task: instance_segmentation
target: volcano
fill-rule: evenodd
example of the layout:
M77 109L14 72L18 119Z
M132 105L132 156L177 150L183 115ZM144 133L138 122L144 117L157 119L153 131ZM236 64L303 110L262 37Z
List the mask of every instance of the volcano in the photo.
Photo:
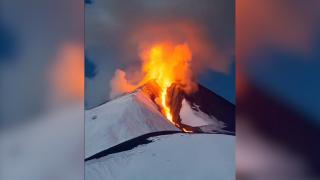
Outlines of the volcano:
M214 180L235 179L235 106L223 98L199 84L196 92L190 94L184 92L179 84L174 84L168 89L167 96L169 100L167 103L171 111L173 123L168 120L155 99L159 96L160 90L156 83L151 81L130 93L124 94L85 112L85 172L87 180L98 180L102 179L119 180L145 179L162 180L177 180L181 179L190 180Z

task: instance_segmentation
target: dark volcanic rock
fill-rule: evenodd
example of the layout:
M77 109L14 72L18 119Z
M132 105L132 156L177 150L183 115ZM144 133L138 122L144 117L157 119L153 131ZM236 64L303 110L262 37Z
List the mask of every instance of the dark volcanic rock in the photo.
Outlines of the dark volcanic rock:
M181 123L180 112L182 104L182 100L185 99L191 104L197 105L201 111L209 115L209 116L213 116L217 119L225 124L227 126L222 130L228 131L227 135L228 134L235 134L235 105L226 100L203 86L199 84L196 92L189 94L185 93L179 85L175 84L176 85L171 86L168 91L168 95L170 100L169 104L172 111L174 121L180 124L181 126L194 132L209 132L210 127L192 127Z

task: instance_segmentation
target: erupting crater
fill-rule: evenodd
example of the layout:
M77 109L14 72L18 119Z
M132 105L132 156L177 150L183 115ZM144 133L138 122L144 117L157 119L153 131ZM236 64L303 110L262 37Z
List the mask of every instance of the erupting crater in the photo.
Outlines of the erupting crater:
M173 84L168 88L167 89L165 93L163 91L159 85L153 80L152 80L142 86L142 91L149 96L150 99L158 106L159 110L165 117L168 121L184 132L188 132L189 133L193 132L192 127L182 124L179 115L180 110L182 101L186 94L181 87L181 85L175 83Z
M172 86L174 84L178 84L184 92L189 92L196 88L192 80L192 74L190 68L190 63L192 59L192 53L187 43L179 44L175 44L168 42L158 43L151 46L142 50L141 57L143 61L142 68L143 74L144 72L144 77L140 84L145 84L152 81L149 86L153 86L157 87L158 91L156 94L154 99L155 103L161 107L161 110L164 115L172 124L186 132L191 132L193 131L181 127L181 125L174 120L171 108L168 102L170 102L170 98L168 95L168 91Z

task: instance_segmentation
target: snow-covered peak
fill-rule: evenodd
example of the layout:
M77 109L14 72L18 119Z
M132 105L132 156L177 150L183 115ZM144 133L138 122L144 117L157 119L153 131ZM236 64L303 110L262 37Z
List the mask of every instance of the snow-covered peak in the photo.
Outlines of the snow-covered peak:
M105 179L116 180L150 179L157 180L175 180L179 179L192 180L198 179L205 180L211 179L220 180L231 180L235 179L235 155L234 151L235 143L235 137L231 135L234 130L234 106L204 87L199 86L199 90L195 93L191 94L186 94L178 86L172 86L168 93L170 109L176 123L182 128L187 127L192 129L193 133L188 134L181 132L181 130L169 122L161 112L161 107L155 103L160 91L158 85L150 82L131 93L123 95L97 107L86 111L85 116L85 163L86 179L95 180Z
M123 142L144 134L159 131L180 131L173 124L169 123L161 113L156 105L142 89L139 89L134 92L117 98L113 100L85 112L85 156L86 158L111 147Z

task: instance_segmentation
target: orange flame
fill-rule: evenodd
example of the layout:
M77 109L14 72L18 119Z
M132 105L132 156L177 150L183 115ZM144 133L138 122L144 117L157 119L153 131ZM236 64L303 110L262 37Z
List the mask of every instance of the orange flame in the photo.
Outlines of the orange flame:
M172 113L170 108L167 104L168 99L167 92L168 88L174 83L178 83L187 89L192 87L192 83L191 79L192 75L190 69L190 64L192 57L191 51L189 47L186 43L182 44L162 43L158 43L153 45L149 48L147 48L142 51L143 67L143 71L145 74L144 78L142 82L153 80L160 86L161 90L160 97L156 100L158 104L162 107L163 113L170 122L177 126L179 125L174 122Z

